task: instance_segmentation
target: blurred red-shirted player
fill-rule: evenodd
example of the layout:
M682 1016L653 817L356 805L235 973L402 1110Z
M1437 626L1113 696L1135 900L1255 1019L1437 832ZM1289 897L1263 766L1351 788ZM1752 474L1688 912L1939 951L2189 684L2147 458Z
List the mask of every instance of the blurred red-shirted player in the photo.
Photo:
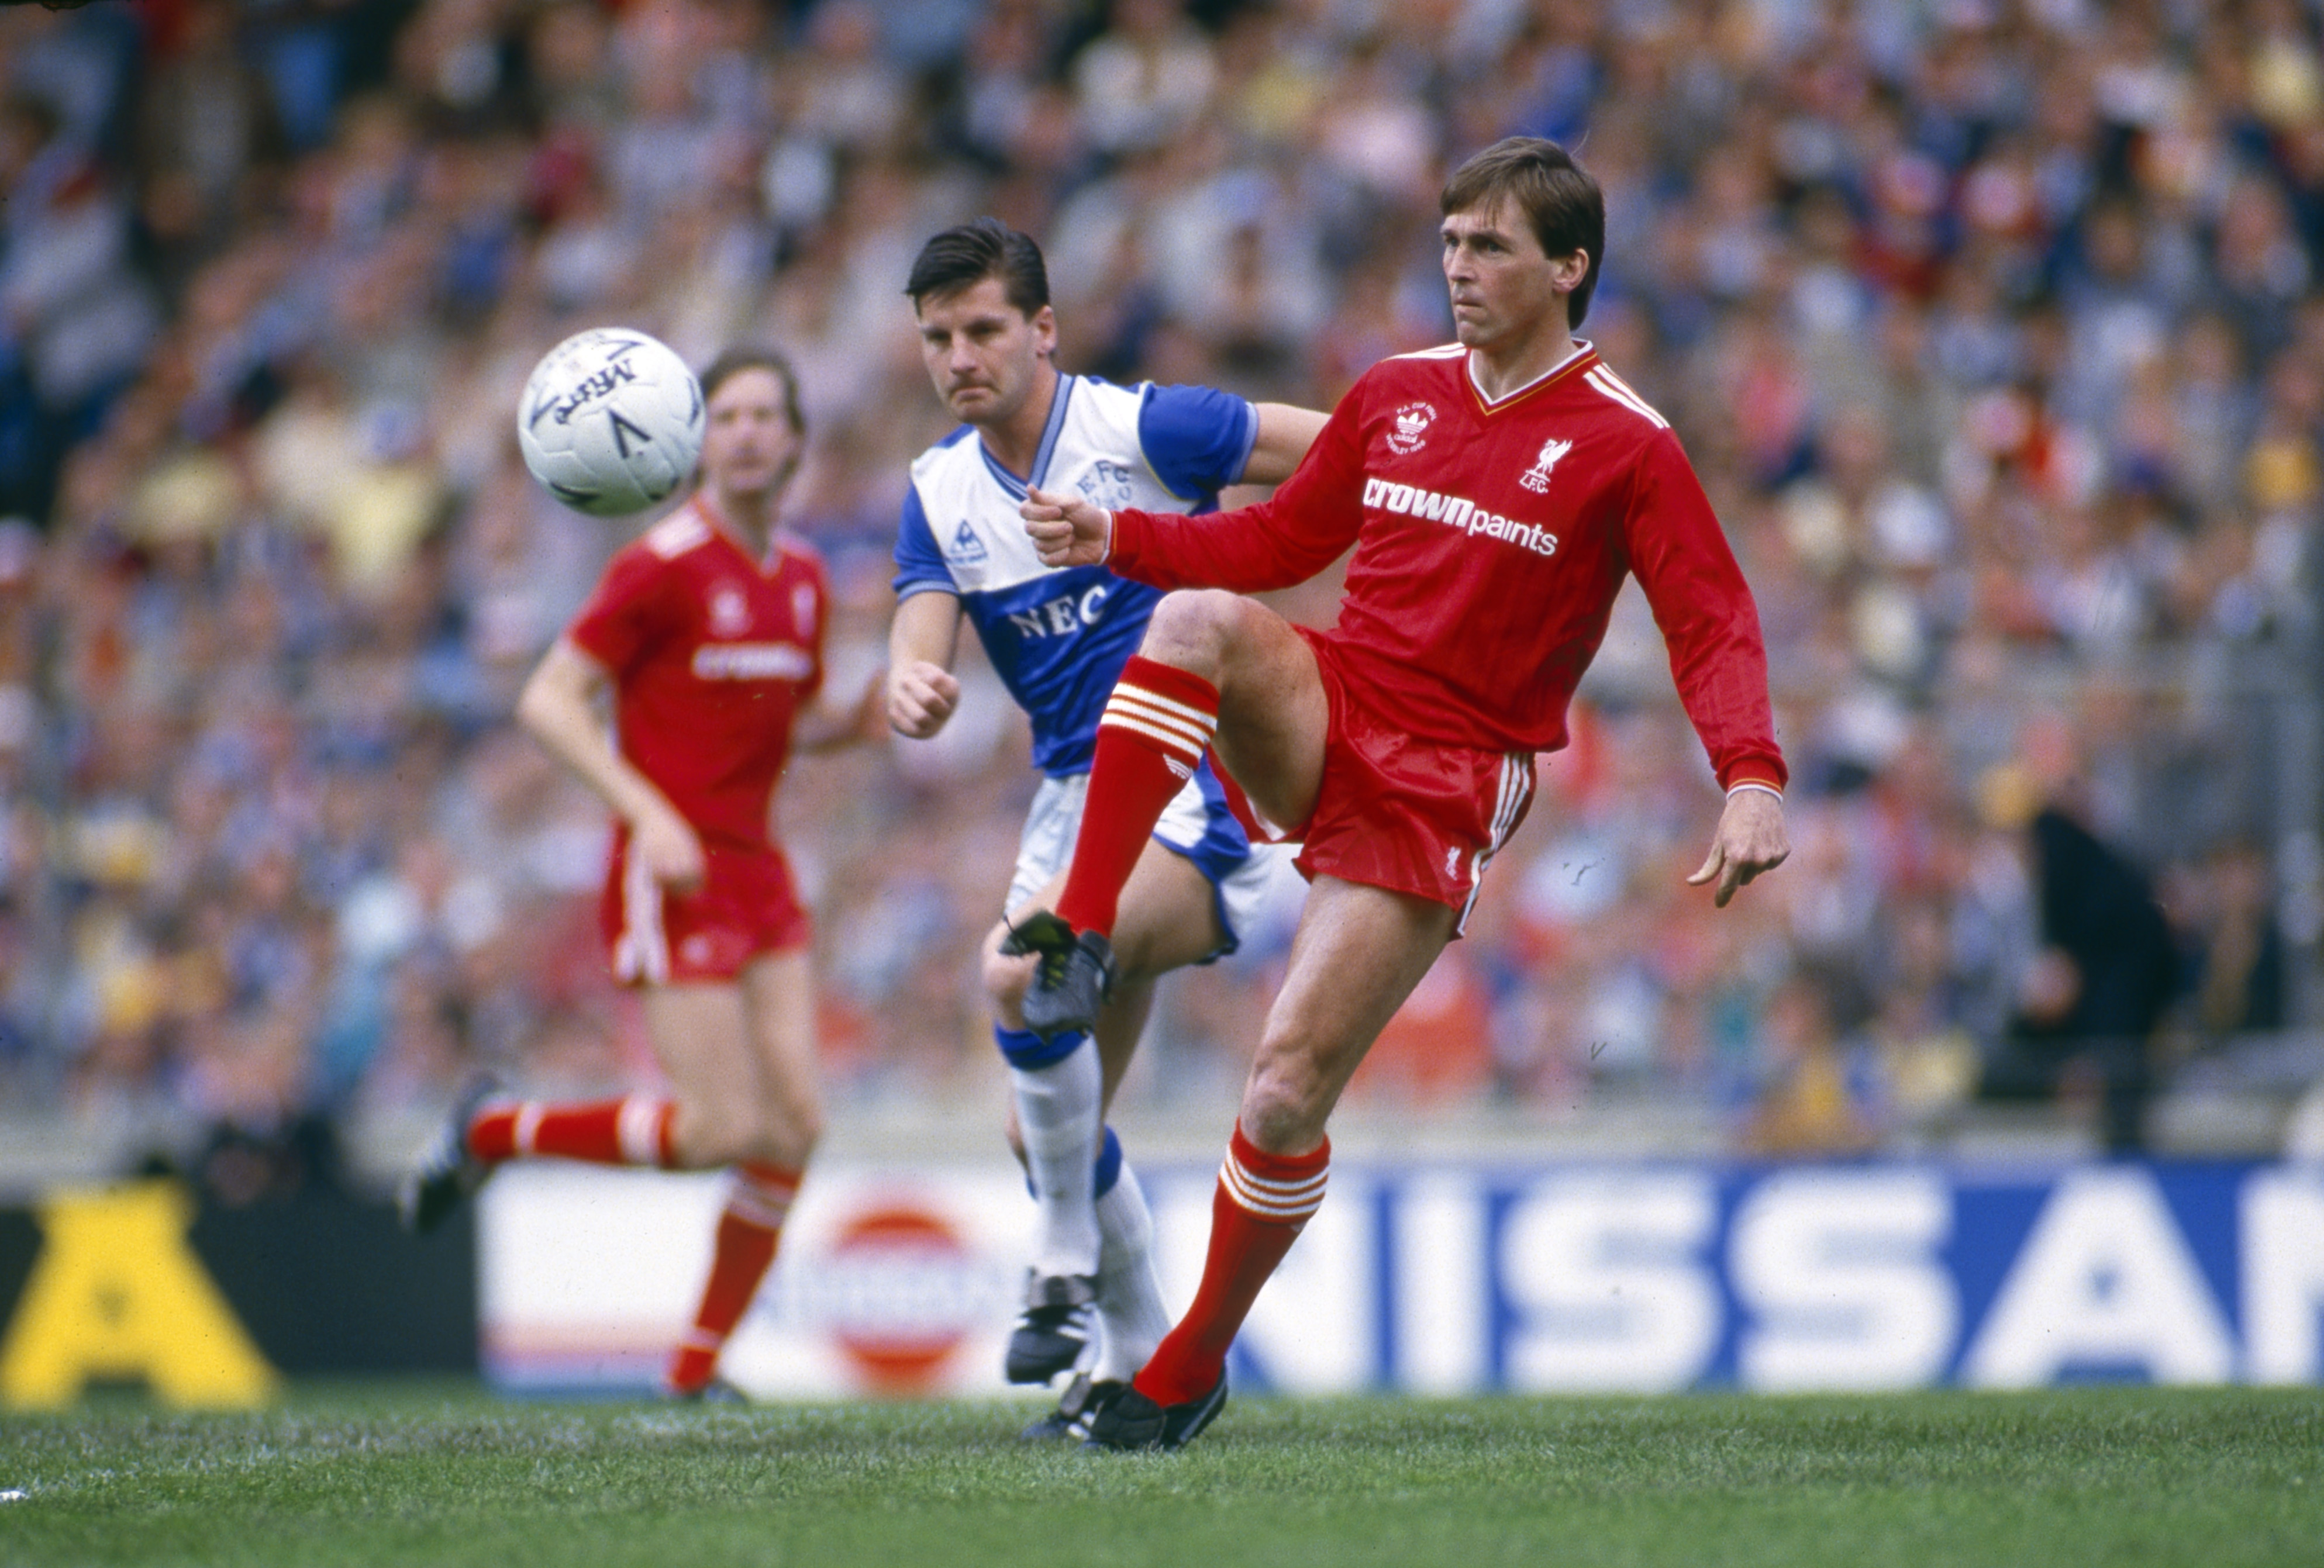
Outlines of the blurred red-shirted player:
M1596 280L1604 243L1604 200L1594 180L1553 142L1510 137L1464 163L1443 190L1442 257L1459 342L1379 363L1343 399L1297 472L1259 507L1194 518L1100 508L1038 491L1021 509L1046 564L1103 561L1120 575L1177 591L1161 601L1101 720L1084 815L1057 908L1019 922L1044 954L1022 1014L1035 1033L1072 1026L1106 995L1112 967L1108 935L1128 863L1176 783L1213 745L1259 816L1305 841L1297 864L1314 880L1283 986L1268 1013L1215 1194L1210 1250L1194 1303L1123 1394L1097 1417L1089 1441L1105 1448L1176 1447L1202 1430L1225 1401L1227 1350L1256 1296L1324 1195L1330 1110L1380 1031L1455 934L1487 867L1526 814L1536 754L1563 745L1566 702L1598 647L1622 580L1636 574L1665 634L1680 696L1729 794L1708 860L1691 880L1715 884L1718 904L1788 854L1764 649L1750 595L1710 505L1666 422L1572 335ZM1240 594L1304 582L1353 545L1340 619L1328 634L1297 628Z
M733 1166L733 1182L697 1316L666 1372L670 1392L695 1396L711 1386L719 1353L770 1265L782 1224L820 1130L808 919L773 830L773 794L789 755L872 738L884 729L878 682L842 706L822 699L829 590L820 557L779 526L779 499L805 449L796 380L780 355L746 348L725 353L702 377L708 419L695 496L616 555L591 599L530 678L517 704L520 722L607 801L617 820L601 920L614 977L642 988L647 1027L671 1092L573 1105L507 1100L476 1085L404 1192L407 1218L429 1230L501 1161L535 1156L679 1169ZM598 706L610 687L614 727L610 735Z

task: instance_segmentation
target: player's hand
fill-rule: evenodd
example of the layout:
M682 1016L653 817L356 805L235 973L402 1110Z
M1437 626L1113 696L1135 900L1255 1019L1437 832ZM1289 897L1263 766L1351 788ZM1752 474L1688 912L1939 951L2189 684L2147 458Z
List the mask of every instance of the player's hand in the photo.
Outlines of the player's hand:
M630 852L637 857L655 883L678 893L692 893L701 888L706 875L706 861L699 838L684 819L668 809L656 809L632 825Z
M1112 514L1080 497L1054 494L1032 488L1019 509L1044 565L1053 568L1102 564L1110 555Z
M897 732L913 739L928 739L940 731L957 706L960 689L958 680L943 667L927 661L915 661L890 672L887 697L888 723Z
M1700 869L1686 879L1692 886L1716 882L1715 906L1725 908L1740 886L1780 865L1791 853L1780 798L1763 790L1739 790L1728 798L1709 857Z

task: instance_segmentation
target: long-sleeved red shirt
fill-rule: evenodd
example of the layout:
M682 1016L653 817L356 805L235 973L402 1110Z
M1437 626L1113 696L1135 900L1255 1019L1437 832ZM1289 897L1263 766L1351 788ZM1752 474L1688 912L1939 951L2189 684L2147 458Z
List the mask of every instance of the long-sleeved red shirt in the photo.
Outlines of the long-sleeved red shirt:
M1751 594L1705 495L1668 424L1586 348L1540 381L1489 405L1470 375L1467 350L1455 344L1379 362L1345 396L1301 465L1267 503L1201 517L1118 510L1108 565L1119 574L1159 586L1259 591L1302 582L1355 544L1333 644L1380 715L1422 737L1498 752L1556 750L1565 743L1567 703L1602 639L1624 574L1637 574L1667 644L1678 692L1724 787L1754 781L1781 789L1788 775L1773 732L1764 646Z

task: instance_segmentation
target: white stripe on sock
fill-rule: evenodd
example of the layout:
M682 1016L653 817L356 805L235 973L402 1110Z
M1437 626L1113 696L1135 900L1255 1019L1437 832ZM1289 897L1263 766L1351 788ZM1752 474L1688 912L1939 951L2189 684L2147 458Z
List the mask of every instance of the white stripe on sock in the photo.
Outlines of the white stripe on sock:
M1123 683L1116 687L1110 701L1131 700L1147 704L1163 712L1193 721L1207 730L1216 728L1216 714L1161 695L1149 690Z
M738 1219L770 1231L779 1231L794 1201L792 1191L777 1189L739 1174L730 1190L725 1207L727 1213Z
M1101 728L1115 728L1140 733L1157 742L1171 756L1182 757L1191 763L1200 761L1203 746L1190 744L1183 736L1165 731L1137 720L1118 716L1109 712L1101 721Z
M1247 1170L1231 1153L1221 1168L1220 1178L1232 1199L1240 1206L1261 1217L1277 1220L1303 1220L1314 1214L1323 1199L1329 1169L1300 1180L1286 1181L1260 1178Z
M1109 708L1101 717L1100 725L1132 729L1165 740L1167 744L1199 754L1210 742L1210 734L1195 732L1175 721L1157 720L1139 711Z
M660 1119L666 1102L657 1096L630 1096L622 1102L616 1119L616 1142L624 1162L634 1166L659 1167L662 1163L659 1133Z
M1206 744L1216 729L1215 720L1204 718L1189 719L1177 712L1139 701L1135 693L1117 690L1103 711L1108 717L1140 719L1159 728L1185 735L1198 744Z

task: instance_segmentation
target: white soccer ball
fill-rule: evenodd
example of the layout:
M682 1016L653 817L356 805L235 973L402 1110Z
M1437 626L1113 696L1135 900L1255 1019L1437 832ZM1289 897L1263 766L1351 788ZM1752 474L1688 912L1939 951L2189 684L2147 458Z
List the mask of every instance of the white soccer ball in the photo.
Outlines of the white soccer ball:
M595 517L632 514L665 500L689 480L699 456L706 426L705 399L696 379L679 355L658 339L635 330L610 327L580 332L549 352L530 373L518 409L518 436L523 458L532 476L564 504Z

